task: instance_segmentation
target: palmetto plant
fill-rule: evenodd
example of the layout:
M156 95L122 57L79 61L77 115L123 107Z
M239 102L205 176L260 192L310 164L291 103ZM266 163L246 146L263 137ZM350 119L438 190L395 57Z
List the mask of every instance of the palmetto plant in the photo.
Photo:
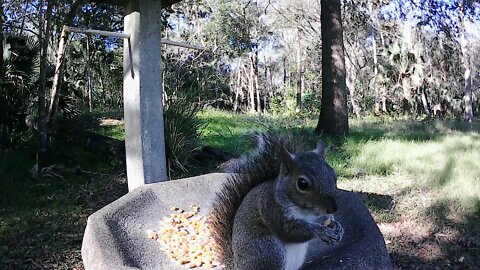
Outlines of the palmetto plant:
M193 155L194 151L198 149L199 145L200 137L199 129L204 123L197 115L201 108L199 104L195 102L195 95L189 91L190 93L181 95L173 96L166 102L164 114L165 124L165 130L166 152L167 161L170 172L180 170L185 172L187 169Z
M1 144L11 144L11 135L14 131L22 129L24 126L25 116L33 112L34 106L36 80L38 79L39 67L39 43L32 37L23 38L11 37L7 37L4 47L4 67L5 73L4 78L0 78L2 85L0 95L0 136ZM19 40L22 41L22 46L17 46Z
M38 95L38 82L40 67L40 60L39 55L40 47L38 41L33 37L24 37L8 36L4 45L4 69L5 73L4 78L0 78L2 86L0 89L0 145L7 146L14 144L12 135L17 132L27 128L25 124L26 116L31 115L35 116L37 112L36 106L36 102ZM79 110L75 106L73 98L68 95L68 89L62 89L62 96L60 97L59 108L67 119L80 114ZM53 69L47 72L51 77L53 74ZM70 84L65 84L64 88L68 88Z

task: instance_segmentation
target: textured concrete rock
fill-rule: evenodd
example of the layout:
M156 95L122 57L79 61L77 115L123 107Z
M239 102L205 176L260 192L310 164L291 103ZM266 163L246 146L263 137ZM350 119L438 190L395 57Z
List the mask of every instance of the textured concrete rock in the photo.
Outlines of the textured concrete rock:
M226 174L210 174L202 176L167 182L146 185L138 188L98 211L89 217L82 245L82 256L86 270L98 269L186 269L174 264L160 251L160 243L147 239L146 230L158 230L160 219L171 213L170 207L174 206L188 209L191 204L200 205L202 213L207 214L213 196L227 176ZM307 257L307 262L302 269L391 269L389 257L385 246L383 237L368 211L358 196L351 192L341 191L339 202L340 209L335 218L341 222L345 230L344 238L340 244L335 246L327 246L318 241L312 242Z

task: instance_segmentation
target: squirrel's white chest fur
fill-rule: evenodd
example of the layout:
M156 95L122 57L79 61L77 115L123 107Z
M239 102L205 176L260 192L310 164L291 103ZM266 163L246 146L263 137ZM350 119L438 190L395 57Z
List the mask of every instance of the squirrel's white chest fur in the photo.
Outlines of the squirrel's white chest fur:
M302 243L286 243L285 245L286 253L285 255L286 261L284 270L297 270L303 265L308 248L309 241ZM307 213L299 209L295 209L289 213L294 219L300 219L309 222L313 222L319 216Z
M286 251L285 258L286 256L285 270L297 270L303 265L304 261L307 251L309 242L306 242L302 243L290 243L285 245Z

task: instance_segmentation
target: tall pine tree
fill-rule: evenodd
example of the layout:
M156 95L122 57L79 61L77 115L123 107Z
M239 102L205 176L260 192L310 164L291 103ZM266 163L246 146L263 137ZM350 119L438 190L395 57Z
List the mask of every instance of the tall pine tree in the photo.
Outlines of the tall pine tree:
M322 48L322 92L321 109L318 123L315 132L318 134L325 134L336 137L344 137L348 132L349 127L348 122L348 115L346 85L346 78L342 23L341 18L341 5L340 0L321 0L321 26Z

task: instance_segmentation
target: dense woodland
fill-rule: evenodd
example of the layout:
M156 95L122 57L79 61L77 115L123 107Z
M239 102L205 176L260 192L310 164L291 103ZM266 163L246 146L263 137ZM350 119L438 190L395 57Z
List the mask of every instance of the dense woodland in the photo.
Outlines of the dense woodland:
M164 9L162 16L164 38L202 46L208 50L195 50L163 45L163 96L166 107L180 100L193 107L190 113L209 106L237 112L278 114L301 117L320 117L317 132L325 130L333 135L348 133L348 122L339 131L329 132L327 125L337 123L339 118L373 116L398 116L416 118L434 117L472 120L480 108L477 97L480 90L478 75L480 52L480 4L476 1L407 0L397 1L360 0L330 1L311 0L305 1L188 0ZM50 135L56 132L56 118L70 119L89 111L122 111L122 53L123 39L65 32L65 26L111 31L122 31L123 9L118 6L84 1L38 0L4 0L2 6L2 45L0 103L0 135L2 148L7 148L18 143L24 130L33 129L38 130L41 152L46 149ZM328 66L327 54L339 54L330 59L335 66Z

